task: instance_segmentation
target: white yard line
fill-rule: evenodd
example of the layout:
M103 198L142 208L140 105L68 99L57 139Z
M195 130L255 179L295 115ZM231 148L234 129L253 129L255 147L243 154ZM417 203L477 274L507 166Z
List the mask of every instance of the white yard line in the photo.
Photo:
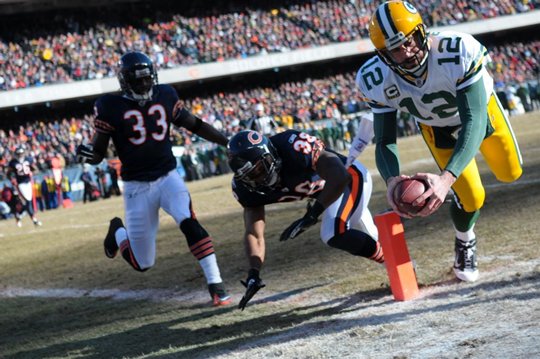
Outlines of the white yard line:
M201 291L181 292L171 290L157 289L131 290L109 289L87 289L65 288L31 288L7 287L0 290L0 298L13 298L22 297L45 298L109 298L115 300L144 300L160 302L161 301L181 302L190 301L199 301L201 295Z

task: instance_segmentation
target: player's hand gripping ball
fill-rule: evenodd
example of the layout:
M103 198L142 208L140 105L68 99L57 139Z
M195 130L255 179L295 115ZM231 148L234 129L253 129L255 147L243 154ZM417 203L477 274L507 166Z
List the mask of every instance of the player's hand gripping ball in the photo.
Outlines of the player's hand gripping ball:
M428 188L426 184L422 180L412 179L406 179L398 183L395 188L393 193L394 201L400 211L413 215L417 214L418 212L422 210L426 203L426 201L423 201L417 205L413 205L413 202L425 192Z

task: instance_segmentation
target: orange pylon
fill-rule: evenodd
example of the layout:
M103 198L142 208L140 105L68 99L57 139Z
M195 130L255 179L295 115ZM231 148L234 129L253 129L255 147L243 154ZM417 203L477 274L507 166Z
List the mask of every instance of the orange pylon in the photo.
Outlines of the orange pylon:
M379 232L379 241L383 250L387 272L389 277L391 290L393 295L396 300L403 301L412 299L418 295L419 291L416 276L406 243L404 233L404 228L399 216L394 211L390 211L375 216L374 220Z

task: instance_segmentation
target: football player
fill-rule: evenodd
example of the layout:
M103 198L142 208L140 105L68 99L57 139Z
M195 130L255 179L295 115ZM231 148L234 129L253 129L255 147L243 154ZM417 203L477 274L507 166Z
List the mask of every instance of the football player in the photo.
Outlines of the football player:
M412 214L400 212L391 196L397 183L408 177L401 173L396 138L396 114L398 110L411 114L415 119L425 142L440 169L440 173L416 173L413 177L427 181L429 189L415 201L428 203L418 216L431 216L441 205L451 189L454 195L450 210L455 232L455 260L453 268L457 278L464 281L475 281L479 274L477 266L475 225L484 202L485 192L474 157L480 151L491 170L500 182L513 182L522 175L522 161L519 149L510 124L493 89L493 81L487 70L489 56L486 48L470 35L451 31L439 32L428 32L417 9L405 1L388 1L378 7L369 24L370 38L376 50L376 55L364 63L358 71L356 82L374 114L374 127L376 146L376 161L379 172L387 183L387 200L394 210L403 217L410 218Z
M22 226L22 217L25 210L36 227L42 225L35 215L33 200L33 193L32 172L36 169L33 158L26 155L26 149L22 146L18 146L15 151L13 158L8 164L7 176L13 186L12 199L9 203L13 203L14 205L10 207L15 216L18 228Z
M248 302L258 290L265 286L259 275L265 258L265 205L276 203L294 201L310 198L314 200L308 208L304 217L293 222L281 235L280 240L285 241L296 237L310 227L316 224L321 216L320 239L329 246L383 263L384 259L377 233L368 205L372 190L372 179L367 169L357 161L353 162L349 168L345 167L346 158L326 148L319 138L294 130L288 130L270 137L266 137L255 131L242 131L231 137L228 146L229 164L234 173L232 184L233 193L244 209L244 223L245 227L244 240L250 267L246 281L242 282L247 289L238 307L243 310Z
M119 63L118 79L122 90L122 94L107 94L96 100L94 121L95 135L91 145L81 145L76 149L79 161L97 165L105 156L111 138L122 164L121 173L124 184L125 226L119 217L112 218L104 243L105 254L109 258L114 258L118 252L135 270L143 272L153 266L155 261L156 237L158 226L158 212L160 208L172 216L185 236L191 252L197 259L204 273L214 306L229 304L231 300L224 287L211 238L195 217L187 187L176 169L176 160L173 154L169 133L171 124L183 127L209 141L225 146L228 142L227 138L211 126L181 107L176 91L171 85L158 84L156 71L150 57L140 52L130 52L123 55Z

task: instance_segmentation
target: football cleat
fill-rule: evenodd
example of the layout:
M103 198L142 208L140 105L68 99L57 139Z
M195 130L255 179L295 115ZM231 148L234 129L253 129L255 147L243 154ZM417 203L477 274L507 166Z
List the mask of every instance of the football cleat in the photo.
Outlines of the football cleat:
M17 219L16 223L17 227L20 227L18 228L22 227L22 221L19 219Z
M122 220L118 217L114 217L110 222L108 232L104 240L104 247L105 255L109 258L114 258L117 254L118 250L118 246L116 240L115 234L118 229L124 227Z
M209 292L212 299L212 302L213 306L222 306L230 304L232 302L231 297L227 292L222 282L221 283L209 284L208 287Z
M42 226L42 222L36 219L33 219L33 222L34 226L38 227L41 226Z
M455 241L455 260L453 269L456 276L459 279L466 282L473 282L477 280L479 276L479 272L477 267L476 248L476 239L471 240L465 243L456 238Z

